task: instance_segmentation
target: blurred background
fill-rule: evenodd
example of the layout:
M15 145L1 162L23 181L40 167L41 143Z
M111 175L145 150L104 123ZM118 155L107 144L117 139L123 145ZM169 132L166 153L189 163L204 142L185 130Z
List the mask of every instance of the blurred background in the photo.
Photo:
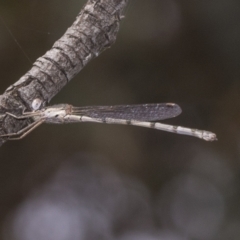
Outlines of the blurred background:
M106 125L86 123L63 125L43 125L22 140L7 142L0 149L0 239L7 240L91 240L95 239L112 240L231 240L240 239L240 187L240 100L240 1L234 0L223 1L149 0L130 0L126 13L126 18L122 21L116 44L91 62L52 100L50 104L67 103L77 106L174 102L182 106L183 112L179 117L163 122L208 130L216 133L219 140L212 143L189 137L154 130L128 126ZM20 1L0 1L0 89L1 93L30 69L32 62L45 53L73 22L86 0L56 1L28 0ZM17 46L16 41L21 45L22 50ZM4 20L9 30L3 25Z

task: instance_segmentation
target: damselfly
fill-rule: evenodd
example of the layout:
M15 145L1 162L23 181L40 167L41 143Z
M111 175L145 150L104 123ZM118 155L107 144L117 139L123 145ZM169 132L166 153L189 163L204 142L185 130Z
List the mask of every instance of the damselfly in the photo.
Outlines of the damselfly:
M63 104L55 105L31 112L25 112L20 116L16 116L10 113L5 113L15 118L20 119L32 118L33 122L29 125L18 132L14 133L8 133L0 136L8 138L10 140L15 140L23 138L42 123L54 123L59 124L63 123L84 122L90 122L112 124L120 124L144 127L180 134L188 135L209 141L217 140L216 135L213 133L208 131L189 128L164 124L155 121L172 118L177 116L182 112L180 107L176 104L172 103L162 103L158 104L125 105L105 106L74 107L73 105Z

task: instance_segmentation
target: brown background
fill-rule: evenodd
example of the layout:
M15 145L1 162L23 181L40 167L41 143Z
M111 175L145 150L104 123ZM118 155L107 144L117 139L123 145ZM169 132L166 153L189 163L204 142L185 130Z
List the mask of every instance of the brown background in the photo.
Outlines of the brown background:
M183 109L183 115L165 122L208 130L217 133L219 141L211 143L185 136L127 126L114 126L95 124L43 125L21 141L8 142L0 148L0 207L1 239L83 239L101 239L93 234L100 232L102 239L171 239L239 239L240 235L239 187L240 149L240 116L239 112L240 68L240 2L235 0L202 1L168 0L131 0L114 46L95 59L54 98L51 103L68 103L78 106L173 102L178 103ZM0 14L22 48L32 62L45 53L72 23L85 1L30 0L18 1L0 2ZM31 65L0 20L0 91L2 92L30 69ZM73 212L80 213L76 219L62 214L70 205ZM59 220L70 221L70 233L64 238L66 224L60 225ZM79 221L84 211L88 212L89 223ZM111 213L112 218L99 215L99 208ZM79 203L76 207L70 200L66 200L70 198ZM52 202L49 208L45 208L49 198ZM89 198L93 207L89 212L88 204ZM109 202L114 203L112 208L108 210ZM104 228L99 222L107 224ZM123 211L121 218L117 215ZM127 214L132 211L131 217ZM71 189L70 193L65 191Z

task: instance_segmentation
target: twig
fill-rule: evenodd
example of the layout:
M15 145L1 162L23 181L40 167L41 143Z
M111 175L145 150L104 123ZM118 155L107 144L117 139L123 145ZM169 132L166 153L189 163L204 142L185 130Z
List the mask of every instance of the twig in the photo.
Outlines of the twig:
M18 132L22 129L31 124L31 120L20 120L10 117L6 112L16 115L21 114L24 110L31 111L36 110L33 106L34 99L40 99L42 103L39 109L45 107L56 94L76 75L82 70L85 65L107 48L108 48L115 42L117 33L119 29L120 21L123 17L123 12L127 4L128 0L88 0L86 4L80 12L73 24L59 40L55 42L52 48L44 55L36 60L31 69L15 83L8 88L0 98L0 135L9 133ZM1 137L0 142L0 146L7 140Z

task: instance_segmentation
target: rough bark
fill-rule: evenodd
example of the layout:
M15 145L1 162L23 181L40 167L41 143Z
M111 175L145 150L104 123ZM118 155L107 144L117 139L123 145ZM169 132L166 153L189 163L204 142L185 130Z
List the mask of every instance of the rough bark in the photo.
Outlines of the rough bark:
M128 0L88 0L86 4L80 12L73 24L59 40L55 42L52 48L44 55L36 60L31 69L14 84L7 88L3 95L0 95L0 135L8 133L15 133L22 129L31 123L32 119L18 120L4 113L8 112L19 115L24 111L33 111L32 101L37 98L41 99L42 103L39 109L47 105L54 96L90 61L115 42L117 33L119 29L120 20L123 18L123 11L127 4ZM0 139L0 145L7 141L6 137Z

